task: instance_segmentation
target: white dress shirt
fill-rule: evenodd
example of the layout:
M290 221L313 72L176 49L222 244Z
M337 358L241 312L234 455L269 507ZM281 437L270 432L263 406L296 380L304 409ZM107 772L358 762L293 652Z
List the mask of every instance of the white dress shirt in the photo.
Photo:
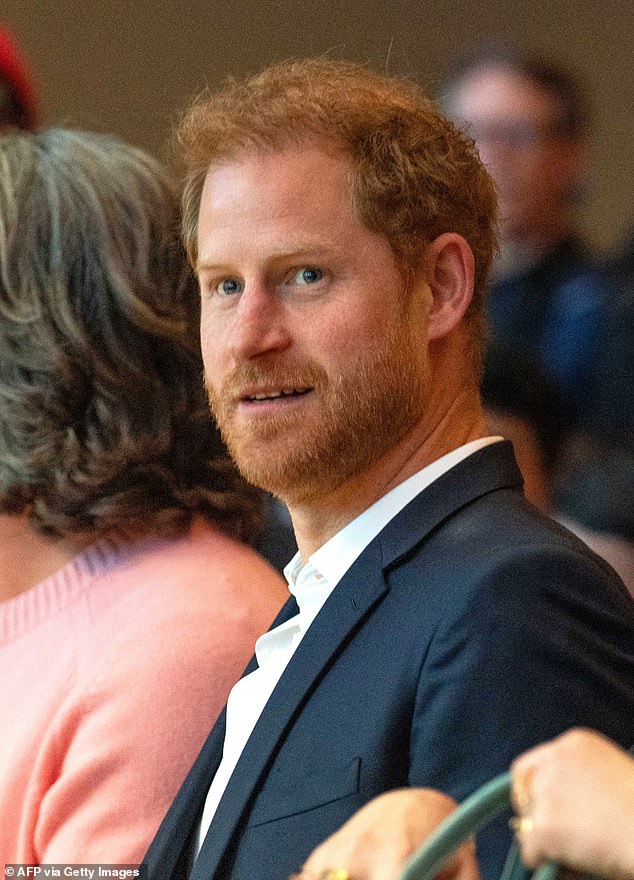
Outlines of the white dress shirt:
M467 443L427 466L390 491L352 521L308 558L304 565L298 552L284 570L291 593L295 596L299 609L299 614L258 638L255 649L258 668L237 682L231 691L227 703L226 728L222 759L208 792L198 833L197 848L199 852L221 798L245 745L271 694L307 630L336 585L362 552L394 516L436 479L473 453L487 445L500 441L502 437L486 437Z

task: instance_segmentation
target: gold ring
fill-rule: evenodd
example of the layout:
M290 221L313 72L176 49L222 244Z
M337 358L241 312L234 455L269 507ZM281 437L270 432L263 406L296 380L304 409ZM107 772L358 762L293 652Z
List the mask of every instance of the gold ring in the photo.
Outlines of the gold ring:
M534 820L529 817L513 817L509 822L510 827L519 838L524 834L531 833L534 829Z
M515 775L513 782L513 787L516 805L519 813L524 813L529 812L532 805L532 794L531 790L535 769L529 766L523 773Z
M351 880L349 873L346 869L342 868L335 869L328 869L320 874L319 880Z

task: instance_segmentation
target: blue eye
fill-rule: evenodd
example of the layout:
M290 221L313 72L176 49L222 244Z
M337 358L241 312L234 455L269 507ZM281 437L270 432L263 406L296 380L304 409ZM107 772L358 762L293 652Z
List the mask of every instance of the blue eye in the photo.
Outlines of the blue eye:
M230 279L225 279L218 283L217 288L217 292L225 296L234 295L243 291L243 283L236 279L228 278Z
M307 285L316 283L323 278L323 274L321 270L313 267L308 267L300 270L294 277L294 283L301 285Z

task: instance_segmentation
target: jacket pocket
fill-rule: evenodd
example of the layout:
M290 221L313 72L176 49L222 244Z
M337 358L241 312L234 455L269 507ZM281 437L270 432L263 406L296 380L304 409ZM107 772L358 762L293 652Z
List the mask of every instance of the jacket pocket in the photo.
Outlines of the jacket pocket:
M255 800L247 826L252 827L308 811L358 793L360 776L361 759L357 757L345 765L302 775L292 774L281 774L269 779Z

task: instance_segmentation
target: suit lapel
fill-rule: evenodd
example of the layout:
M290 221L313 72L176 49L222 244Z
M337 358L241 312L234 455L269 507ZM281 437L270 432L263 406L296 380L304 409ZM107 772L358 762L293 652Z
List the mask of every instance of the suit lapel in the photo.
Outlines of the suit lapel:
M362 555L335 588L303 639L267 703L246 745L221 801L194 868L191 880L207 880L214 875L239 825L270 765L287 730L340 649L373 606L380 600L387 590L383 576L379 545L375 542Z
M395 565L412 551L434 529L464 506L490 492L504 488L520 489L523 484L523 479L515 461L511 442L505 441L484 447L460 462L436 480L406 506L403 511L387 524L377 538L381 546L383 564L386 570Z
M148 877L186 877L185 866L194 828L198 827L197 817L202 813L209 783L215 774L221 759L225 732L225 711L222 712L164 819L144 860L144 864L148 866Z
M193 839L193 832L197 830L209 787L221 761L226 727L226 712L224 709L215 724L160 827L144 862L148 867L150 877L186 876L185 867ZM297 613L298 607L295 599L292 595L279 612L271 627L277 626ZM254 655L242 675L247 675L258 666Z

